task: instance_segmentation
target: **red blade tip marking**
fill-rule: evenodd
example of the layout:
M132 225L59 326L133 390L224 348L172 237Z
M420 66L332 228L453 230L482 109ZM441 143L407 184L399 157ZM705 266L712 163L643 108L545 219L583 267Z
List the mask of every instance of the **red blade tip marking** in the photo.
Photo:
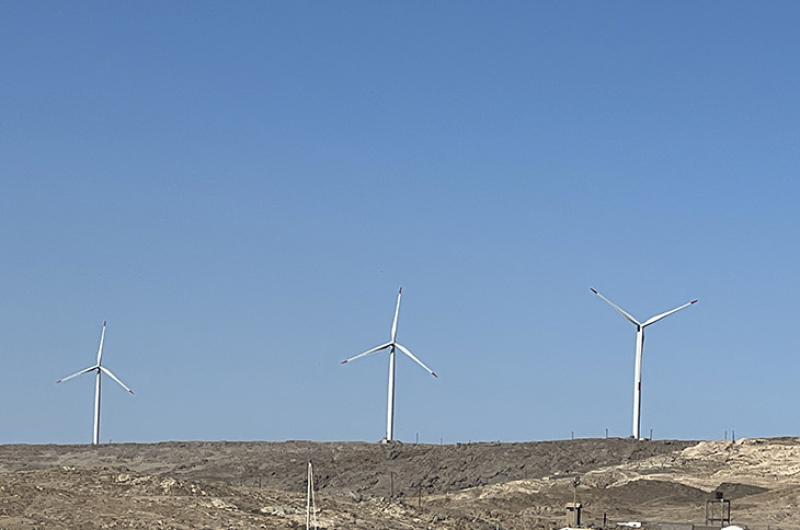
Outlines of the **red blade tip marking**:
M598 294L598 291L593 288L590 288L590 289L594 294Z
M698 299L694 300L690 303L693 304L698 302Z
M58 380L58 381L55 382L58 383L62 382L62 380Z
M105 327L107 323L108 322L104 321L103 326Z
M128 391L132 394L133 394L135 393L131 390Z
M348 363L348 360L345 360L340 363L342 364L344 364Z
M399 288L399 292L401 295L402 291L402 287Z
M431 374L435 377L438 378L438 375L434 372L432 370Z

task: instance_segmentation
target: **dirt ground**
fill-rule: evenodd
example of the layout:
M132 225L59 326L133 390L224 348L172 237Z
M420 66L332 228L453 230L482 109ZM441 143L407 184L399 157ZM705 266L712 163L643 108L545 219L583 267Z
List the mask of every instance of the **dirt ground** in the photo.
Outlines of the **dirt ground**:
M704 524L705 504L719 490L732 502L733 522L753 530L800 529L800 439L785 438L711 442L596 439L519 443L477 443L450 445L287 442L173 442L153 444L119 444L96 446L0 445L0 530L95 529L278 529L306 527L306 468L309 460L315 469L318 527L329 529L551 529L564 527L564 505L575 498L584 505L584 526L616 528L619 521L640 521L654 527L665 521Z

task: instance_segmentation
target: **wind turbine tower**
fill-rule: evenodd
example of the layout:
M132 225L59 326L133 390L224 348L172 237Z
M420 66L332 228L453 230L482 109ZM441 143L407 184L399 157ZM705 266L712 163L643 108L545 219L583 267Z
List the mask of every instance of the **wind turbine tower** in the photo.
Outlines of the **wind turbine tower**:
M390 350L389 365L388 399L387 422L387 432L385 440L389 441L393 440L394 407L395 383L395 351L398 349L418 364L432 375L438 378L437 374L430 369L416 357L405 347L396 341L400 303L402 292L402 286L398 294L396 308L391 329L390 341L346 360L340 364L345 364L356 359L381 351L388 348Z
M109 370L101 365L102 354L103 350L104 336L106 329L106 322L104 321L102 329L96 364L92 366L55 382L60 383L67 380L89 372L96 371L96 377L94 411L93 445L99 445L99 440L100 407L101 389L101 373L105 373L131 394L135 393L123 383Z
M634 380L633 426L632 429L632 437L636 439L641 439L640 434L641 406L641 375L642 359L644 340L644 331L646 327L657 322L678 311L696 303L699 300L694 300L669 311L654 316L649 319L642 322L637 321L634 317L609 300L593 288L589 289L606 302L623 316L637 327Z

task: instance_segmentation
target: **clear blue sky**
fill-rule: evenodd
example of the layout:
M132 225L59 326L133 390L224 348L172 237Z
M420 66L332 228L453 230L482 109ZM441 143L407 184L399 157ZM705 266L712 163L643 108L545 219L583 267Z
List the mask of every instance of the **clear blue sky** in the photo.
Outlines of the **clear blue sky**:
M675 438L722 438L725 430L744 436L799 435L800 367L800 177L800 7L797 2L454 2L5 2L0 3L0 443L85 443L91 440L93 382L90 375L55 386L54 380L93 364L103 319L109 320L104 361L137 395L104 382L102 440L379 440L385 433L387 357L379 354L342 367L339 361L387 340L398 286L405 287L398 338L441 376L435 380L406 358L398 359L396 436L406 441L528 440L630 434L635 328L589 291L591 285L642 320L698 297L701 302L648 329L643 372L643 433Z

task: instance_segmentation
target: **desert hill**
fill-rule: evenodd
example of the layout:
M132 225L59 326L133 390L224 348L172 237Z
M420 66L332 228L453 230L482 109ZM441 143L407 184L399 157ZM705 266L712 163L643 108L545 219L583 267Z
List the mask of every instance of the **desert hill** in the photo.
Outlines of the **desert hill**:
M289 442L169 442L154 444L119 444L96 446L0 445L0 530L45 529L265 528L276 529L305 527L306 467L309 460L315 468L319 527L359 529L488 529L562 528L564 505L575 497L584 504L584 524L612 527L619 521L676 522L704 523L705 502L719 491L733 503L733 522L753 529L800 528L800 439L785 438L712 442L597 439L517 443L473 443L452 445Z

